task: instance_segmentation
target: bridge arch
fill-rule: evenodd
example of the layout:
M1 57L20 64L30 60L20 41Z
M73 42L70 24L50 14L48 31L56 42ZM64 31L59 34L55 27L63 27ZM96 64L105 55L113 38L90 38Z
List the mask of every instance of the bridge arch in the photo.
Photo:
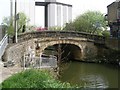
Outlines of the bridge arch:
M71 56L73 56L72 60L73 59L79 60L83 58L83 49L82 45L78 42L73 41L69 40L60 40L56 41L50 41L46 43L46 42L40 44L41 49L40 47L40 53L42 54L46 48L50 46L59 45L59 44L62 45L67 45L68 47L67 48L69 47L71 54ZM67 50L68 49L66 49L66 50ZM65 52L66 52L66 51L65 50Z
M78 43L80 42L76 42L67 40L61 40L57 41L51 41L46 43L48 44L42 44L44 45L40 47L42 47L41 50L42 51L49 46L52 46L56 44L72 44L78 46L81 50L83 52L82 46Z

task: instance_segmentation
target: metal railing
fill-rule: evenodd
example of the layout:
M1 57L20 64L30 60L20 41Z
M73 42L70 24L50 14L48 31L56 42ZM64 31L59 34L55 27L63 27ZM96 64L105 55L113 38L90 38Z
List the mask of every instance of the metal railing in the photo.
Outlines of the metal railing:
M52 55L51 55L48 57L31 57L28 55L24 55L24 58L21 62L21 67L22 65L23 69L36 68L56 68L57 66L57 57Z
M8 35L6 34L0 42L0 60L5 51L6 46L7 48L8 42Z

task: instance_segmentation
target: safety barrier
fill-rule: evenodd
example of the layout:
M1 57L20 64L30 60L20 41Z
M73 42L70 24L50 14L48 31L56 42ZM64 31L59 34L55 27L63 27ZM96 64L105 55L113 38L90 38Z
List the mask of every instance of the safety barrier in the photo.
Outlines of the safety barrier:
M8 42L8 35L6 34L0 42L0 60L5 51L6 46L7 48Z

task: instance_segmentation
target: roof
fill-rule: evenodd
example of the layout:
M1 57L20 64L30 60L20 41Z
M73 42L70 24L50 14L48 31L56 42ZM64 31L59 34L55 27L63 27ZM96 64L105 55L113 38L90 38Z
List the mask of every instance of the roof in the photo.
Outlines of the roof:
M116 1L112 3L107 6L107 8L114 4L118 4L118 7L120 7L120 1L118 2L116 2Z
M117 2L113 2L106 7L108 7L116 3Z
M39 1L35 2L35 5L38 6L45 6L49 4L59 4L72 7L72 5L63 3L57 2L37 2Z

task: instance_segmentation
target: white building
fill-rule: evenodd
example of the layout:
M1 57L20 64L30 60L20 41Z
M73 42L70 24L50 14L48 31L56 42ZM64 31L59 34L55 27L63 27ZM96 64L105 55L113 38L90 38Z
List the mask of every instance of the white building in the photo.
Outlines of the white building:
M17 8L17 14L21 12L25 13L25 14L29 19L30 17L30 23L31 25L35 25L35 0L16 0L17 4L16 10ZM14 16L15 14L15 0L11 0L11 13L12 11L11 15Z
M56 2L56 0L45 0L45 2L49 2L48 7L48 27L58 26L62 27L63 26L67 23L71 21L72 21L72 5L68 4L60 3L61 2Z
M17 12L17 13L22 12L23 12L27 15L26 16L30 18L30 23L31 25L35 25L35 6L44 6L45 8L45 27L50 27L59 26L61 27L65 25L65 23L67 23L71 21L72 21L72 5L68 4L60 3L61 2L56 2L56 0L45 0L45 2L39 2L38 0L38 2L34 0L16 0L17 2L17 8L16 6ZM15 14L15 0L12 0L11 1L11 6L12 4L11 9L11 16L14 16Z

